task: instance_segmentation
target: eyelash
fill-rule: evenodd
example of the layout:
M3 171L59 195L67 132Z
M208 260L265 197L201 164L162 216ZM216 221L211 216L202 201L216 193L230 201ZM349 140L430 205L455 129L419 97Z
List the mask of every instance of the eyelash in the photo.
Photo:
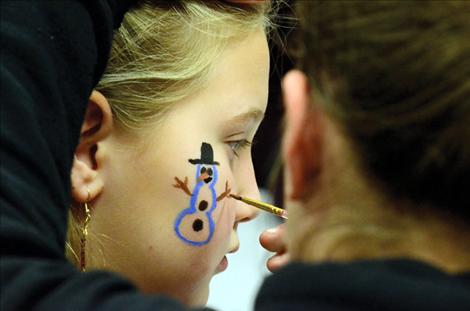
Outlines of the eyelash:
M241 139L243 140L233 141L227 142L235 156L238 157L239 157L238 151L244 148L248 148L248 147L252 146L253 143L245 139Z

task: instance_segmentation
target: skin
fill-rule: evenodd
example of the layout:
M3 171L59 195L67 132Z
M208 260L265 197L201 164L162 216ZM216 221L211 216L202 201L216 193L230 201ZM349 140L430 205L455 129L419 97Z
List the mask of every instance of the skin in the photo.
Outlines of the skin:
M458 273L470 270L470 251L469 247L470 229L464 221L446 213L434 211L429 207L422 206L418 209L409 202L385 196L363 170L358 161L347 136L339 123L331 118L317 107L321 99L309 88L308 79L302 72L295 70L288 73L283 81L283 90L286 115L286 128L283 140L283 157L285 161L285 205L290 212L286 227L279 227L271 232L266 232L260 237L266 248L278 252L267 264L275 269L286 263L288 259L312 263L331 261L345 262L364 259L408 258L425 262L450 273Z
M195 166L187 161L200 157L200 147L202 142L210 143L214 153L214 160L220 163L217 167L219 179L215 187L218 196L225 192L227 183L233 193L258 198L259 194L253 170L250 147L241 147L240 141L246 140L251 142L266 110L268 89L269 55L265 33L259 30L229 45L215 64L207 85L198 92L175 104L165 117L139 133L125 134L113 124L109 103L100 93L95 91L90 99L72 172L73 197L78 205L89 200L92 210L92 219L89 226L90 238L87 244L87 270L101 268L118 272L132 280L144 293L162 293L173 297L190 306L204 305L207 300L209 283L213 275L223 270L224 254L236 251L239 246L236 230L239 223L256 217L255 209L241 202L226 197L220 200L213 214L215 225L214 235L209 243L203 246L189 245L178 238L174 230L174 223L178 213L189 206L189 197L182 189L174 187L175 176L182 180L188 176L188 188L192 190L195 185ZM209 192L201 193L201 198L208 199ZM87 188L91 192L88 199Z
M262 246L267 250L274 253L272 257L267 260L266 266L269 271L274 272L281 268L290 262L290 255L287 248L286 241L286 227L285 223L273 228L267 229L261 234L259 239Z

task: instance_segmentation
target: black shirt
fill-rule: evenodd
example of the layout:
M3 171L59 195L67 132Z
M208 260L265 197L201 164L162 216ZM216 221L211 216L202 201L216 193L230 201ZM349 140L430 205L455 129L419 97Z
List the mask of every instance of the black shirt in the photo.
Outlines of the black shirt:
M410 260L398 259L394 260L361 261L350 263L328 263L312 265L297 263L291 264L268 278L263 285L257 298L255 310L260 311L294 311L317 310L329 311L352 310L437 310L470 311L470 273L452 276L426 264Z

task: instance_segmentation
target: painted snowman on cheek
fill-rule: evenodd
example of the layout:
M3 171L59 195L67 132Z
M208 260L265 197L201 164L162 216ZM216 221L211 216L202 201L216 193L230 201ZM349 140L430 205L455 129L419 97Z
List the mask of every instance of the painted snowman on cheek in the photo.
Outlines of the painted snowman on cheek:
M221 195L217 196L215 187L218 180L218 172L216 166L220 164L213 160L213 150L210 144L203 142L201 146L201 154L200 159L188 159L191 164L196 165L196 184L192 192L188 189L188 179L186 176L184 182L175 176L176 183L172 186L183 190L186 194L190 196L190 206L179 213L174 224L174 228L177 235L182 241L194 246L202 246L208 243L211 239L215 230L215 223L212 217L213 213L217 207L217 202L226 197L231 192L226 181L225 190Z

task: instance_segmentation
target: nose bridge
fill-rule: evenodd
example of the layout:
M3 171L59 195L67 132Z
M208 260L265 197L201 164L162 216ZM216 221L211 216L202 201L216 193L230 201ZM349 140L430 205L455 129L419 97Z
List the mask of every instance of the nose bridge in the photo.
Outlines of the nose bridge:
M250 157L250 164L245 166L245 170L241 174L238 181L239 195L249 197L256 200L260 200L260 194L255 174L253 163Z
M255 175L254 170L252 162L250 167L246 169L245 175L244 173L242 179L238 183L239 185L237 194L246 197L257 200L261 199L260 198L260 194ZM236 220L239 222L245 222L254 219L258 214L258 209L240 201L237 201L237 211Z

